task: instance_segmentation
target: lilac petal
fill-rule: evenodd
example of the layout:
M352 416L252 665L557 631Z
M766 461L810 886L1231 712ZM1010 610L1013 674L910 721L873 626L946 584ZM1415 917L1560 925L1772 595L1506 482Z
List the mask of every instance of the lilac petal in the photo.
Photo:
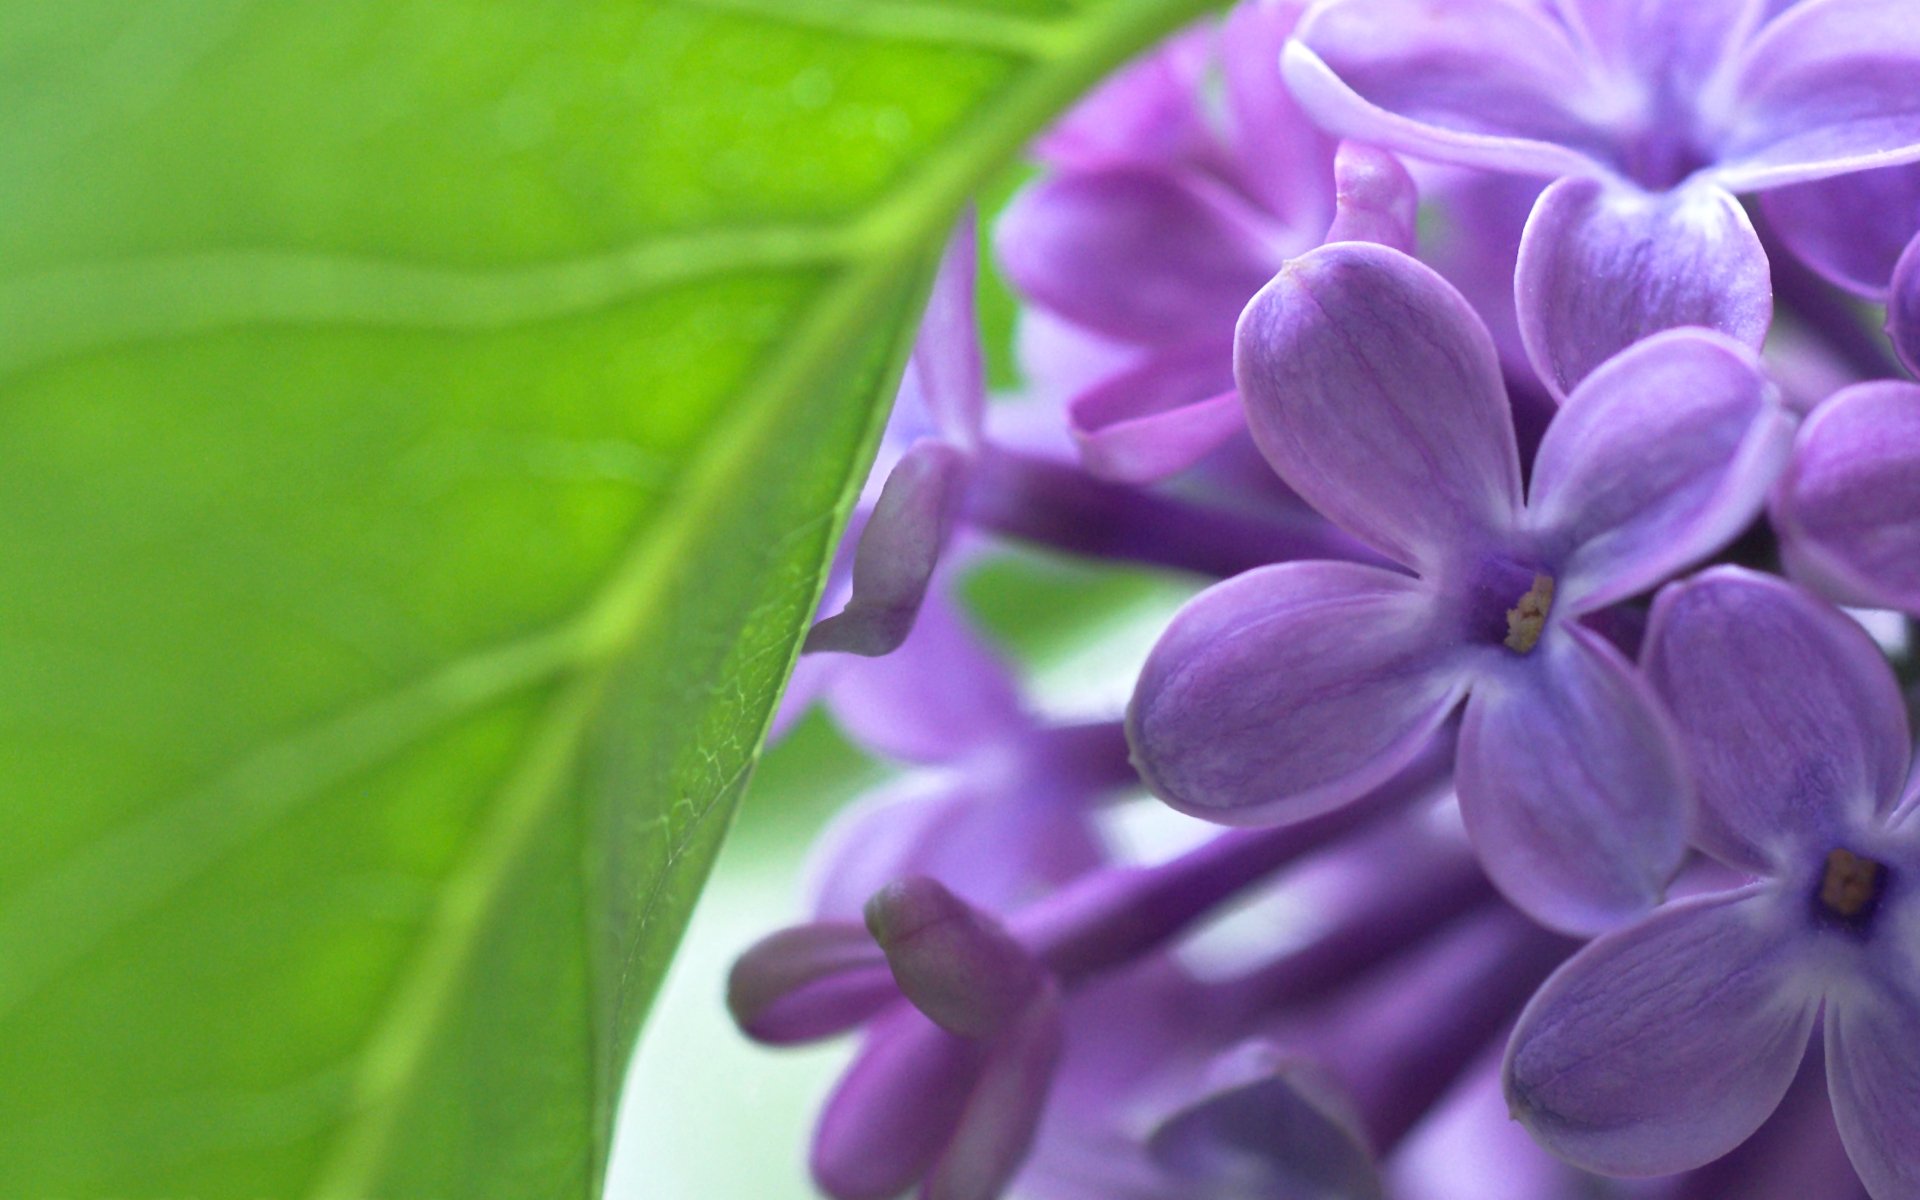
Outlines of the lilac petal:
M1819 274L1839 286L1873 300L1885 301L1896 264L1920 224L1920 164L1854 173L1766 191L1759 198L1768 222L1787 247Z
M1224 18L1219 35L1220 65L1225 84L1230 152L1238 180L1284 228L1308 238L1297 248L1307 249L1332 217L1332 174L1335 143L1304 113L1286 86L1279 69L1282 51L1306 5L1306 0L1265 0L1233 6Z
M1574 547L1557 581L1556 600L1569 613L1595 610L1648 589L1733 540L1752 522L1787 457L1794 429L1758 355L1746 346L1705 330L1683 329L1658 334L1609 359L1577 387L1549 428L1535 457L1528 516L1552 538Z
M851 921L821 921L776 931L741 954L728 977L727 1006L737 1025L752 1039L772 1044L788 1044L825 1038L861 1024L900 996L883 956L864 926Z
M975 302L975 281L977 269L977 213L968 206L945 250L931 290L908 369L916 380L918 392L942 438L965 451L975 449L979 442L985 403L986 385Z
M1505 0L1333 0L1310 11L1282 58L1283 73L1302 106L1333 134L1445 162L1547 176L1592 173L1611 151L1611 137L1586 114L1607 110L1600 82L1562 27L1537 6Z
M1765 14L1761 0L1594 0L1558 0L1557 8L1591 47L1599 60L1618 75L1637 76L1653 94L1657 118L1671 119L1681 114L1662 110L1661 102L1695 95L1722 67L1727 56L1751 36Z
M1475 681L1465 711L1456 781L1462 816L1485 871L1508 899L1542 923L1566 932L1589 933L1616 925L1658 903L1685 853L1692 804L1684 757L1650 690L1610 643L1575 624L1542 639L1529 658Z
M906 452L888 477L874 510L861 535L854 562L852 596L843 611L817 623L809 632L804 649L810 653L835 651L870 656L883 656L901 645L911 630L958 509L967 479L967 456L948 443L922 439Z
M1916 235L1903 254L1896 267L1891 286L1888 309L1888 331L1898 356L1909 371L1920 374L1920 235Z
M1462 297L1432 270L1398 251L1364 243L1337 243L1290 261L1246 308L1235 336L1235 373L1255 441L1280 476L1323 515L1406 565L1430 569L1456 558L1461 547L1514 524L1520 501L1519 467L1514 433L1492 339Z
M1438 647L1432 595L1421 582L1378 568L1334 562L1300 562L1260 568L1210 588L1180 610L1148 658L1129 709L1128 730L1135 763L1153 792L1178 810L1228 824L1294 822L1340 806L1382 783L1409 762L1455 706L1465 689L1462 676Z
M1539 376L1562 397L1604 360L1649 334L1680 326L1702 326L1758 348L1772 319L1772 289L1767 258L1746 214L1732 195L1710 184L1698 183L1656 194L1601 180L1571 178L1556 182L1540 196L1523 236L1515 282L1522 340Z
M1251 228L1216 195L1203 193L1195 181L1169 171L1119 168L1057 177L1021 192L1001 217L995 244L1009 280L1029 299L1095 332L1143 343L1165 345L1222 338L1249 297L1265 282L1278 259Z
M1731 864L1761 871L1777 870L1813 851L1823 854L1837 837L1862 827L1874 813L1892 806L1905 780L1911 745L1897 682L1875 643L1848 617L1781 580L1736 568L1722 566L1670 586L1656 598L1642 668L1672 714L1699 783L1701 806L1694 840L1707 852Z
M1319 1077L1309 1064L1268 1043L1249 1043L1232 1050L1211 1068L1208 1093L1162 1120L1148 1136L1147 1154L1180 1184L1176 1193L1185 1200L1307 1200L1314 1197L1366 1200L1384 1195L1377 1169L1360 1123L1329 1082Z
M1194 30L1175 37L1120 69L1083 97L1033 144L1033 152L1048 164L1068 170L1090 170L1131 163L1164 164L1190 159L1212 139L1200 101L1203 94L1201 83L1212 53L1210 31Z
M1887 381L1857 385L1839 392L1815 410L1798 434L1790 465L1775 498L1774 519L1796 576L1813 582L1842 602L1920 613L1920 385Z
M1246 426L1238 397L1233 390L1231 343L1223 338L1154 354L1135 368L1122 371L1073 399L1068 408L1069 427L1080 448L1083 466L1102 478L1131 483L1157 482L1194 464Z
M952 601L935 593L924 603L910 635L894 653L878 659L846 659L826 692L826 702L845 733L866 748L885 756L915 762L947 762L1031 728L1010 671L968 626Z
M944 1029L969 1038L991 1038L1010 1026L1033 1000L1044 982L1041 968L1002 927L962 901L936 881L922 876L896 881L875 894L865 908L867 926L907 999Z
M1893 987L1862 987L1831 998L1825 1017L1826 1064L1835 1119L1851 1163L1873 1197L1920 1196L1920 1101L1920 985L1920 979L1908 977Z
M1732 191L1754 190L1920 160L1920 109L1913 81L1920 76L1920 24L1909 0L1803 0L1769 23L1745 50L1728 101L1729 123L1719 140L1715 178Z
M1064 1041L1059 999L1051 990L1032 1001L1012 1025L997 1038L962 1113L948 1147L934 1166L924 1191L924 1200L997 1200L1025 1160L1038 1128Z
M987 1057L987 1045L943 1031L915 1009L904 1007L876 1025L826 1102L816 1127L809 1161L814 1181L835 1200L894 1200L922 1178L945 1151Z
M1817 1011L1817 994L1796 979L1791 919L1766 893L1754 888L1678 902L1631 927L1597 939L1561 967L1526 1006L1510 1043L1504 1067L1509 1108L1542 1145L1578 1167L1607 1174L1637 1176L1675 1172L1707 1164L1746 1140L1778 1105L1799 1067Z
M1387 151L1355 142L1342 142L1335 160L1336 213L1325 241L1372 241L1409 254L1415 249L1418 194L1415 183L1399 160Z

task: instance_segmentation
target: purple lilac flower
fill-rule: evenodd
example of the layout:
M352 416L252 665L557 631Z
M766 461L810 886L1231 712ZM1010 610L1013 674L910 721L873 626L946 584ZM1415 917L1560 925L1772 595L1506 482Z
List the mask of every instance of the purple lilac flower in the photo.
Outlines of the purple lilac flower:
M1888 299L1897 263L1920 230L1920 163L1853 173L1763 192L1759 206L1793 253L1828 281L1859 296L1883 302Z
M1457 784L1464 818L1488 872L1511 900L1544 921L1573 931L1599 928L1655 903L1683 854L1689 791L1671 732L1630 663L1578 618L1647 589L1731 540L1754 516L1785 452L1791 429L1753 352L1711 331L1674 330L1623 352L1574 391L1540 447L1527 500L1491 339L1463 299L1427 267L1386 248L1344 242L1293 260L1246 310L1236 345L1236 371L1256 443L1281 477L1321 512L1410 572L1354 564L1301 562L1261 568L1207 590L1178 614L1145 665L1128 717L1136 763L1154 793L1184 812L1234 824L1292 820L1342 805L1400 767L1466 701Z
M1758 347L1772 314L1767 258L1735 194L1920 160L1920 111L1912 103L1913 81L1920 72L1920 27L1907 0L1689 0L1685 3L1580 0L1324 0L1303 20L1285 53L1285 75L1303 106L1333 132L1427 158L1557 179L1534 208L1521 249L1516 285L1523 337L1543 379L1563 394L1616 352L1649 333L1685 324L1710 327Z
M1795 576L1839 602L1862 606L1897 609L1920 615L1920 385L1884 380L1844 389L1821 405L1799 431L1789 466L1772 501L1772 513L1783 555Z
M1531 1002L1515 1033L1506 1063L1507 1091L1516 1114L1543 1144L1574 1163L1615 1175L1657 1174L1710 1163L1747 1139L1782 1102L1817 1022L1824 1026L1826 1071L1837 1125L1854 1167L1875 1200L1906 1200L1920 1188L1920 890L1920 831L1915 794L1902 797L1914 745L1897 683L1875 644L1847 617L1783 582L1729 566L1663 590L1656 603L1646 654L1646 671L1675 716L1697 774L1702 805L1696 841L1709 855L1758 878L1746 887L1685 899L1592 943L1565 965Z
M1365 239L1411 249L1415 196L1408 174L1390 155L1362 146L1335 147L1296 107L1277 74L1278 55L1304 4L1298 0L1252 0L1233 9L1221 24L1192 32L1127 70L1084 102L1037 148L1056 173L1018 195L997 227L997 251L1011 281L1042 313L1042 338L1027 340L1029 366L1067 391L1068 422L1090 470L1116 480L1151 482L1186 468L1244 428L1231 368L1232 330L1241 309L1285 259L1325 240ZM1209 82L1217 69L1225 87L1221 114L1207 112ZM1115 131L1143 128L1145 133L1127 140Z

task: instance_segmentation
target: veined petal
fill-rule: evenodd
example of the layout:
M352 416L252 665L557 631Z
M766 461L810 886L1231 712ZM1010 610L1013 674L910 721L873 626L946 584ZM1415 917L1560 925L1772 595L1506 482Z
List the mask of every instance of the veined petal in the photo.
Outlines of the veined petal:
M1729 863L1760 871L1774 871L1811 853L1823 854L1842 836L1861 827L1877 812L1892 808L1905 781L1911 747L1899 686L1878 647L1853 620L1788 583L1738 568L1722 566L1670 586L1657 596L1643 656L1645 674L1666 703L1687 750L1701 793L1696 840L1703 850Z
M1871 300L1886 301L1896 264L1920 225L1920 163L1858 172L1766 191L1758 199L1770 225L1789 249L1815 271L1837 285Z
M1262 824L1303 819L1338 807L1383 782L1410 761L1459 701L1465 678L1436 642L1432 595L1419 581L1378 568L1333 562L1303 562L1256 569L1209 589L1180 610L1148 658L1129 709L1128 730L1135 762L1151 790L1179 811L1231 824Z
M1542 175L1600 171L1614 148L1606 126L1614 105L1563 27L1538 6L1506 0L1334 0L1311 9L1282 58L1284 75L1301 103L1327 130L1342 136L1445 162Z
M1916 235L1903 254L1896 267L1892 281L1888 307L1888 331L1898 355L1910 371L1920 374L1920 235Z
M1790 464L1774 501L1774 518L1795 573L1842 602L1920 613L1920 385L1885 380L1846 388L1819 406L1799 431Z
M1001 216L996 242L1001 264L1016 287L1031 300L1086 328L1113 337L1155 345L1173 345L1224 337L1243 306L1270 275L1278 257L1246 223L1228 210L1222 198L1203 192L1198 181L1171 170L1125 167L1059 176L1023 191Z
M1231 340L1219 339L1161 352L1077 395L1068 406L1068 422L1088 471L1104 478L1133 483L1156 482L1191 466L1246 426L1232 378Z
M1920 74L1920 24L1909 0L1803 0L1772 20L1749 45L1739 64L1714 176L1730 190L1747 191L1920 160L1920 95L1913 83Z
M1473 684L1462 729L1456 786L1467 831L1488 875L1508 899L1542 923L1567 932L1590 933L1617 925L1657 904L1685 854L1693 803L1684 758L1653 694L1608 642L1575 624L1542 639L1527 660L1507 662Z
M1588 612L1644 591L1735 539L1759 513L1768 489L1785 463L1794 428L1758 355L1740 342L1702 330L1670 330L1635 344L1603 364L1577 387L1550 426L1535 457L1528 514L1537 527L1574 548L1557 581L1556 602L1570 612Z
M1920 1194L1920 1095L1920 978L1912 977L1913 962L1902 963L1906 975L1893 986L1851 988L1829 1000L1825 1018L1826 1066L1835 1119L1852 1164L1873 1197L1902 1198Z
M1520 500L1519 467L1513 427L1492 339L1459 293L1426 265L1383 246L1348 242L1325 246L1288 263L1248 306L1235 333L1235 374L1254 440L1280 476L1322 514L1403 564L1424 569L1440 566L1517 521Z
M1672 191L1649 193L1620 183L1578 178L1561 180L1541 194L1523 235L1515 283L1522 340L1539 376L1562 397L1601 363L1641 338L1677 326L1703 326L1758 348L1772 319L1772 287L1766 256L1746 214L1731 194L1710 184L1697 182Z
M809 631L804 648L809 653L837 651L875 657L889 653L903 643L911 631L935 567L945 547L967 483L969 457L945 441L924 439L911 446L889 475L859 540L852 569L852 594L844 610L819 622Z
M1575 1165L1605 1174L1639 1176L1676 1172L1708 1163L1740 1144L1764 1122L1784 1096L1805 1051L1818 1006L1818 994L1798 980L1789 921L1764 889L1752 888L1682 901L1590 944L1551 976L1523 1012L1509 1046L1504 1071L1510 1109L1540 1143Z

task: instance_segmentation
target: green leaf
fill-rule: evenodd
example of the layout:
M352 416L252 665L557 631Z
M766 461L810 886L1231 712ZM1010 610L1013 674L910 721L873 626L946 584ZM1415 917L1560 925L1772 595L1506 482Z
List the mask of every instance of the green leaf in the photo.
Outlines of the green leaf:
M272 5L236 0L0 0L0 681L0 1196L431 1198L592 1196L598 1189L621 1075L637 1029L746 778L906 346L929 260L965 196L1098 74L1203 8L1199 0L577 0L354 0Z

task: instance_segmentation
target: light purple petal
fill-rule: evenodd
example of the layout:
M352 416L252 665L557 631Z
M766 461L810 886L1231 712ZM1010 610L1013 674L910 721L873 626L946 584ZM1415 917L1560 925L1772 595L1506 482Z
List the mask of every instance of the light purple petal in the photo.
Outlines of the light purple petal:
M1920 1195L1920 1059L1920 978L1912 978L1912 959L1902 965L1909 974L1893 986L1864 987L1835 996L1828 1004L1825 1020L1827 1074L1835 1119L1853 1166L1872 1196L1892 1198Z
M1818 1006L1816 996L1796 978L1791 929L1795 916L1756 888L1677 902L1636 925L1596 940L1561 967L1528 1004L1511 1040L1504 1068L1509 1107L1542 1145L1577 1166L1607 1174L1637 1176L1671 1173L1707 1164L1746 1140L1780 1103L1803 1057Z
M1727 127L1719 140L1717 179L1730 190L1747 191L1920 160L1920 27L1910 0L1804 0L1779 16L1748 46L1728 100Z
M977 213L969 204L945 250L931 290L908 369L916 378L918 392L942 438L966 451L978 447L985 404L986 387L975 301L977 262Z
M1896 263L1920 226L1920 163L1905 166L1866 171L1765 191L1759 201L1770 225L1792 252L1829 281L1869 299L1885 301Z
M1426 569L1450 562L1460 551L1514 525L1520 500L1519 468L1513 428L1492 339L1462 297L1432 270L1398 251L1363 243L1338 243L1293 260L1255 297L1240 320L1235 342L1235 373L1255 441L1280 476L1322 514L1405 565Z
M1611 136L1590 115L1610 107L1601 83L1560 24L1535 5L1505 0L1335 0L1311 10L1281 60L1285 77L1304 108L1334 134L1445 162L1548 176L1594 172L1613 150Z
M1630 665L1601 637L1575 625L1549 632L1526 660L1506 661L1472 686L1461 734L1456 786L1467 831L1489 876L1508 899L1542 923L1567 932L1589 933L1616 925L1658 903L1685 853L1692 806L1684 758L1656 700Z
M961 502L968 475L967 455L945 442L924 439L911 447L895 466L860 537L853 564L851 597L842 611L815 624L806 638L805 652L841 652L880 657L897 648L910 633Z
M1920 384L1886 381L1858 385L1841 391L1820 406L1800 430L1789 467L1774 502L1774 519L1795 574L1843 602L1870 607L1896 608L1920 615Z
M1648 335L1677 326L1706 326L1757 348L1765 337L1772 315L1772 287L1766 255L1743 209L1730 193L1701 182L1667 192L1652 193L1596 179L1564 179L1548 188L1537 202L1522 239L1515 283L1521 335L1536 371L1557 394L1564 395L1603 361Z
M1180 611L1147 659L1129 711L1128 731L1136 764L1151 790L1178 810L1229 824L1259 824L1304 819L1355 799L1409 762L1457 703L1465 686L1461 674L1437 647L1432 596L1418 581L1374 567L1309 561L1256 569L1209 589Z
M1691 95L1721 69L1725 58L1753 33L1765 14L1762 0L1557 0L1556 7L1608 68L1619 75L1635 77L1656 94L1655 100Z
M1226 91L1227 138L1236 177L1285 228L1299 237L1298 250L1317 242L1333 213L1332 169L1335 143L1302 111L1283 80L1279 67L1283 48L1307 5L1306 0L1258 0L1235 5L1226 15L1219 32L1219 58Z
M1001 217L995 245L1008 278L1027 298L1094 332L1141 343L1171 345L1223 337L1245 303L1269 277L1278 257L1221 196L1203 190L1199 180L1169 171L1120 168L1057 177L1021 192Z
M1036 999L996 1041L962 1112L952 1139L933 1170L924 1191L924 1200L997 1200L1024 1161L1038 1128L1062 1047L1064 1031L1058 997L1050 991Z
M1890 291L1887 328L1897 354L1909 371L1920 374L1920 235L1916 235L1897 264Z
M1694 766L1701 802L1695 842L1722 861L1762 871L1783 869L1811 852L1823 854L1836 840L1893 805L1906 778L1911 743L1897 683L1876 644L1847 616L1775 577L1723 566L1670 586L1656 598L1642 668L1666 704Z
M846 734L866 748L891 758L917 762L948 762L995 741L1018 735L1030 726L1009 669L969 627L954 603L936 592L924 603L911 633L895 652L882 658L841 660L846 665L829 683L825 701Z
M1732 541L1754 520L1786 459L1794 428L1758 355L1746 346L1705 330L1671 330L1635 344L1599 367L1578 386L1550 426L1535 458L1528 515L1549 537L1573 547L1557 581L1556 602L1570 612L1588 612L1644 591Z
M924 1177L945 1150L986 1060L987 1045L943 1031L915 1009L903 1005L876 1025L825 1103L814 1134L809 1164L816 1184L835 1200L894 1200Z
M1368 1200L1384 1194L1362 1124L1332 1084L1303 1061L1268 1043L1247 1043L1228 1052L1209 1070L1206 1093L1160 1121L1147 1138L1147 1154L1179 1184L1170 1192L1186 1200L1306 1200L1313 1197Z
M1074 398L1068 409L1069 426L1081 450L1082 462L1092 474L1121 482L1152 483L1188 468L1246 426L1233 384L1231 341L1223 339L1160 352Z
M1415 183L1399 160L1387 151L1356 142L1342 142L1335 160L1336 212L1325 241L1370 241L1410 254L1415 250L1418 195Z
M1203 78L1212 55L1212 30L1194 29L1175 37L1124 66L1074 104L1034 145L1033 153L1054 166L1076 171L1133 163L1164 164L1190 159L1212 139L1201 103Z
M780 930L756 943L741 955L728 976L727 1006L737 1025L750 1037L773 1045L817 1040L855 1027L900 997L882 953L862 924L851 921L821 921Z

